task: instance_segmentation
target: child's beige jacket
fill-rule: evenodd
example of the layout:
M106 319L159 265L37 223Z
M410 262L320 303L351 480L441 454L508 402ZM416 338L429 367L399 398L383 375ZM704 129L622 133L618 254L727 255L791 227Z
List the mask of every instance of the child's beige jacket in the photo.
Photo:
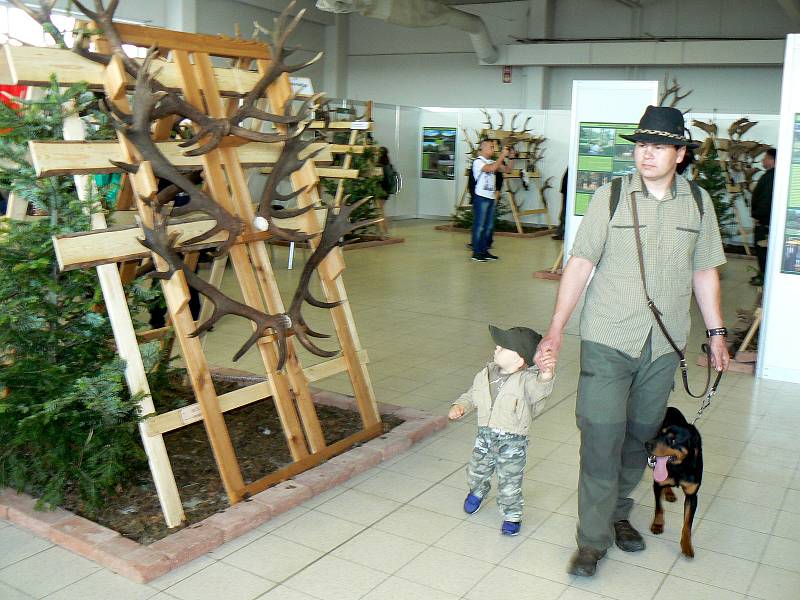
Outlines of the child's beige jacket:
M545 407L545 399L552 393L554 378L546 382L539 380L537 367L533 367L511 374L500 390L494 403L491 402L490 385L490 367L493 372L498 370L494 363L490 363L476 375L471 388L453 403L464 407L465 415L477 408L478 426L486 426L517 434L527 435L532 418L539 414Z

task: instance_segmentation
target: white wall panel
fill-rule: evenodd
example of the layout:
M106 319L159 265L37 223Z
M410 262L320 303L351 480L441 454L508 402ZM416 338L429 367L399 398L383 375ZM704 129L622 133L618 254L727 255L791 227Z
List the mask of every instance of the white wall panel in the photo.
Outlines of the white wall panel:
M197 31L201 33L234 36L235 24L239 24L242 36L249 39L254 29L253 22L258 21L260 25L272 28L273 20L279 13L257 7L250 4L229 0L223 2L216 0L197 0ZM325 29L323 25L304 20L298 27L290 41L291 45L299 46L303 49L297 52L289 58L289 63L300 62L309 59L320 50L324 50L325 41L324 37ZM324 59L318 63L296 74L311 78L316 91L323 91Z
M502 84L502 68L498 66L479 66L475 54L437 54L398 56L351 56L349 61L348 96L355 99L372 99L379 102L415 106L491 106L516 107L521 105L525 87L523 78L525 69L514 68L512 84Z
M790 35L787 40L786 60L781 103L778 150L775 172L768 254L765 276L765 291L763 301L763 322L761 326L758 348L757 376L800 384L800 362L798 358L798 338L800 334L800 319L798 315L798 299L800 295L800 276L781 272L783 259L786 224L791 182L790 173L796 169L792 155L795 151L795 119L800 110L800 35Z

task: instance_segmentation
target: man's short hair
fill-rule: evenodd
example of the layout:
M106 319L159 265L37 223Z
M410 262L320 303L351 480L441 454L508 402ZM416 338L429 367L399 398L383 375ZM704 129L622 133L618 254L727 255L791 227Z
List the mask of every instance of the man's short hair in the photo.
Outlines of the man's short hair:
M766 150L766 155L770 157L774 160L776 159L776 149L774 148L770 148Z

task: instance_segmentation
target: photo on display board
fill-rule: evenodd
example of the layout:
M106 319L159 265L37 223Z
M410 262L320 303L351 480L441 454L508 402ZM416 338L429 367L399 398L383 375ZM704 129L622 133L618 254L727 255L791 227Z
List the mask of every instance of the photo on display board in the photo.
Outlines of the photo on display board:
M633 153L634 144L620 137L620 134L631 134L636 128L637 124L601 123L580 123L579 128L578 161L574 214L579 217L584 215L592 196L597 189L611 182L614 177L622 176L635 172Z
M789 194L788 200L781 271L788 274L800 274L800 113L795 118L790 171Z
M451 180L455 179L456 128L424 127L422 142L422 159L421 178Z

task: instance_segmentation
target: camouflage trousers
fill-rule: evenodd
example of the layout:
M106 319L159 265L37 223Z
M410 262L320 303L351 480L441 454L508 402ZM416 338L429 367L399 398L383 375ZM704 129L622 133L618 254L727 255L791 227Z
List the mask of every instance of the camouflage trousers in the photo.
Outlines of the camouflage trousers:
M488 427L483 426L479 428L472 454L466 469L470 493L484 499L490 491L492 474L496 471L498 480L497 502L506 521L521 521L523 508L522 481L527 455L528 437L524 435L499 432Z

